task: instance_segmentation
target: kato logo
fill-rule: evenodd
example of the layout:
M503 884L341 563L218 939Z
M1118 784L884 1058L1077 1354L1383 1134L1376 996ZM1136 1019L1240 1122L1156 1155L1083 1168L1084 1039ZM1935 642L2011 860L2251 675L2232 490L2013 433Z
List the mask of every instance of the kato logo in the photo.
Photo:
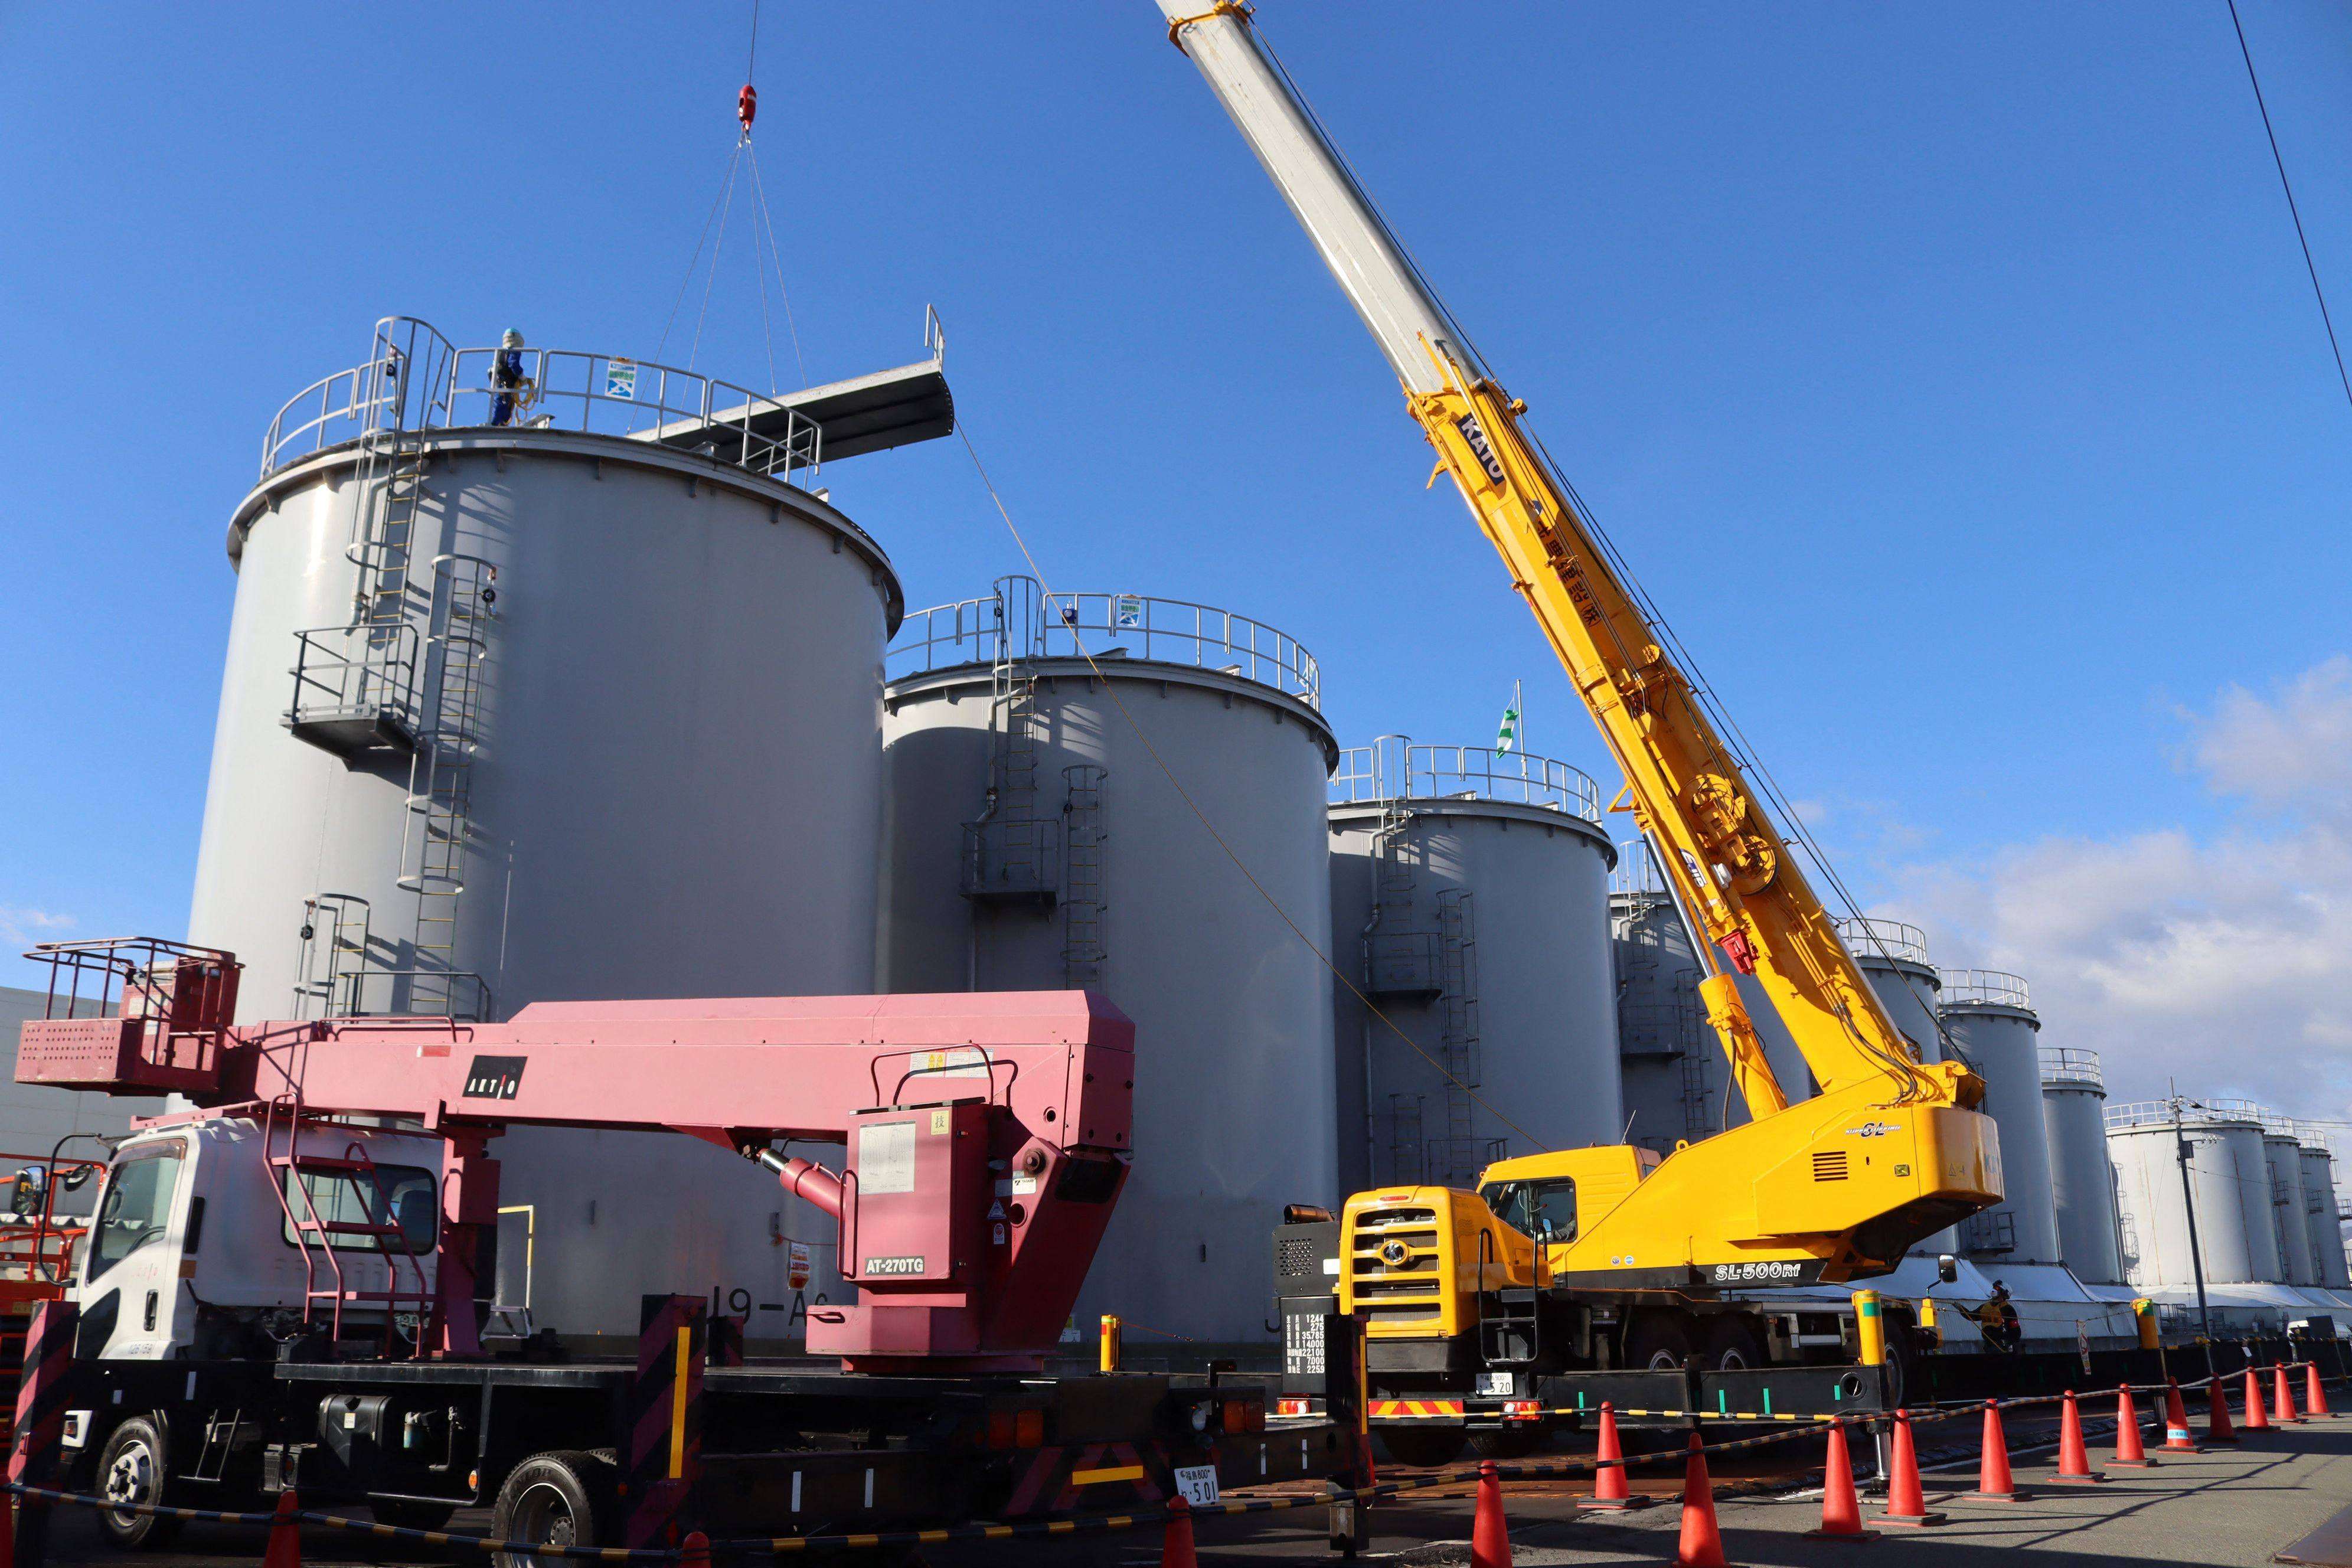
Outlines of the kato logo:
M919 1256L910 1256L870 1258L866 1260L864 1271L867 1276L919 1276L925 1272L925 1258Z
M1455 421L1457 429L1478 460L1491 482L1500 486L1505 480L1505 471L1486 434L1474 415L1465 414Z
M511 1100L517 1097L527 1059L521 1056L478 1055L474 1058L461 1093L461 1098Z

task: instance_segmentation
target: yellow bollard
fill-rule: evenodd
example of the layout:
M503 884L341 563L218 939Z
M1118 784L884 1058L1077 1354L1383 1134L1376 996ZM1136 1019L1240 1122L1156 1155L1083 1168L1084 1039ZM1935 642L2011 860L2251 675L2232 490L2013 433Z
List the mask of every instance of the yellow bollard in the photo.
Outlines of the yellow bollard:
M1941 1345L1941 1335L1937 1304L1933 1298L1923 1298L1917 1302L1916 1328L1926 1341L1932 1345Z
M2151 1350L2159 1348L2159 1326L2156 1307L2152 1300L2144 1298L2135 1300L2132 1304L2140 1348Z
M1866 1365L1884 1365L1886 1360L1885 1323L1882 1312L1882 1298L1876 1290L1864 1289L1852 1292L1852 1300L1857 1321L1857 1335L1860 1363Z
M1106 1313L1100 1319L1099 1370L1106 1374L1120 1371L1121 1351L1121 1320L1118 1315Z

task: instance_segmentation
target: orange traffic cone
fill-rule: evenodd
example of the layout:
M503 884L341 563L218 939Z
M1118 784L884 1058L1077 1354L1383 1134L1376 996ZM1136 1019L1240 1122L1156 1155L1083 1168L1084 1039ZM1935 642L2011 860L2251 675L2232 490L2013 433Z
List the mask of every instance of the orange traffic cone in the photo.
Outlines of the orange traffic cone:
M1623 1453L1612 1403L1604 1401L1601 1408L1593 1496L1579 1500L1579 1507L1585 1510L1622 1510L1650 1507L1657 1500L1645 1494L1631 1494L1627 1470L1622 1464Z
M2145 1450L2130 1385L2119 1385L2115 1455L2111 1462L2115 1468L2156 1468L2157 1462L2148 1458Z
M1995 1400L1986 1400L1979 1489L1967 1496L1973 1500L2009 1502L2021 1501L2026 1495L2017 1490L2013 1482L1999 1407Z
M1891 1471L1888 1481L1887 1511L1881 1519L1881 1522L1910 1528L1922 1528L1945 1523L1946 1514L1927 1510L1907 1411L1897 1409L1893 1417Z
M2273 1363L2273 1420L2276 1425L2300 1424L2301 1420L2294 1409L2284 1364Z
M2271 1430L2272 1424L2267 1415L2255 1368L2250 1366L2246 1369L2244 1395L2247 1408L2244 1427L2248 1432Z
M300 1568L299 1522L295 1517L299 1510L297 1494L291 1488L278 1493L263 1563L263 1568Z
M1727 1568L1714 1506L1712 1489L1699 1434L1695 1431L1690 1436L1677 1554L1674 1568Z
M2074 1484L2092 1484L2105 1481L2104 1475L2090 1469L2082 1431L2078 1408L2072 1390L2063 1394L2060 1449L2059 1468L2050 1479L2054 1481Z
M1862 1542L1877 1538L1877 1532L1864 1529L1853 1473L1844 1420L1841 1417L1832 1419L1829 1432L1821 1527L1807 1533L1817 1538Z
M1471 1554L1471 1568L1511 1568L1512 1550L1504 1514L1498 1473L1493 1460L1483 1461L1479 1468Z
M2326 1400L2320 1373L2315 1362L2305 1362L2305 1413L2308 1417L2326 1418L2332 1415Z
M2177 1379L2167 1380L2165 1425L2166 1437L2164 1447L2167 1451L2188 1452L2202 1451L2194 1440L2186 1409Z
M2235 1444L2241 1441L2231 1420L2222 1379L2217 1374L2209 1379L2209 1426L2207 1440L2211 1443Z
M682 1544L681 1568L709 1568L711 1555L708 1537L703 1531L688 1531Z
M1161 1568L1197 1568L1190 1503L1180 1494L1170 1497L1167 1505L1167 1521L1163 1540Z

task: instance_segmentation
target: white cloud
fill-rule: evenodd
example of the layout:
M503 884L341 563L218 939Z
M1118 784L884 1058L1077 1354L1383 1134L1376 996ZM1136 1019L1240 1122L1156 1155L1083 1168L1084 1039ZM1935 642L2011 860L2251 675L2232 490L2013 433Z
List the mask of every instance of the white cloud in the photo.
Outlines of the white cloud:
M2252 1097L2294 1116L2342 1118L2352 1109L2352 658L2337 656L2308 670L2268 700L2233 686L2219 695L2210 712L2184 712L2188 758L2217 795L2243 804L2235 822L2206 838L2178 828L2115 840L2054 837L2013 847L1979 863L1912 866L1886 910L1927 927L1939 963L2012 970L2030 980L2046 1043L2099 1049L2113 1099L2158 1098L2175 1077L2185 1093Z
M0 906L0 944L19 948L41 942L61 940L78 923L75 917L31 908Z

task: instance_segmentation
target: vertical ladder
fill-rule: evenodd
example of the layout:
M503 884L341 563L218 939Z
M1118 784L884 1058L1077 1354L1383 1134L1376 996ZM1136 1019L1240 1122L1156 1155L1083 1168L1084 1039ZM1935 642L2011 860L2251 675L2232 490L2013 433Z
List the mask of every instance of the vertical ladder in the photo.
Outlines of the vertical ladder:
M1437 899L1441 970L1441 1058L1450 1077L1446 1086L1447 1118L1444 1168L1439 1179L1449 1184L1472 1185L1478 1173L1475 1090L1481 1083L1474 897L1467 888L1442 890Z
M294 1017L305 1020L352 1016L363 1010L360 992L369 963L370 901L351 894L321 893L304 901L293 993Z
M966 824L962 892L974 900L1025 901L1052 906L1059 894L1060 815L1040 816L1037 772L1045 733L1031 657L1041 642L1037 585L1033 578L1015 576L998 580L994 613L997 622L992 661L991 749L986 808L981 819Z
M323 1156L302 1147L302 1131L331 1125L305 1116L298 1093L273 1096L264 1110L263 1149L276 1197L305 1265L304 1323L311 1326L324 1306L331 1355L340 1353L345 1304L373 1304L383 1309L383 1355L390 1360L395 1346L396 1316L404 1307L423 1315L432 1309L434 1291L421 1263L393 1213L378 1171L362 1141L353 1138L341 1156ZM336 1239L341 1237L364 1237L385 1267L383 1289L355 1289L346 1278ZM331 1191L337 1182L347 1185L363 1219L328 1219L320 1213L317 1199L322 1185ZM398 1259L404 1258L415 1284L404 1288ZM422 1356L427 1337L419 1330L414 1349ZM396 1238L401 1247L397 1256L389 1244Z
M1108 771L1098 765L1076 764L1063 769L1066 783L1065 826L1066 886L1063 902L1065 941L1062 954L1068 985L1081 988L1098 979L1107 955L1103 936L1105 847L1108 837L1104 822L1104 799Z
M409 994L403 1013L480 1019L485 1011L481 977L457 967L457 918L465 884L470 826L470 775L480 736L490 624L494 618L496 566L476 556L446 553L435 559L435 614L440 628L431 640L426 669L435 677L434 700L421 746L412 761L409 828L404 835L402 887L416 894Z
M1429 1174L1423 1125L1423 1096L1400 1092L1391 1092L1390 1159L1391 1184L1427 1184Z

